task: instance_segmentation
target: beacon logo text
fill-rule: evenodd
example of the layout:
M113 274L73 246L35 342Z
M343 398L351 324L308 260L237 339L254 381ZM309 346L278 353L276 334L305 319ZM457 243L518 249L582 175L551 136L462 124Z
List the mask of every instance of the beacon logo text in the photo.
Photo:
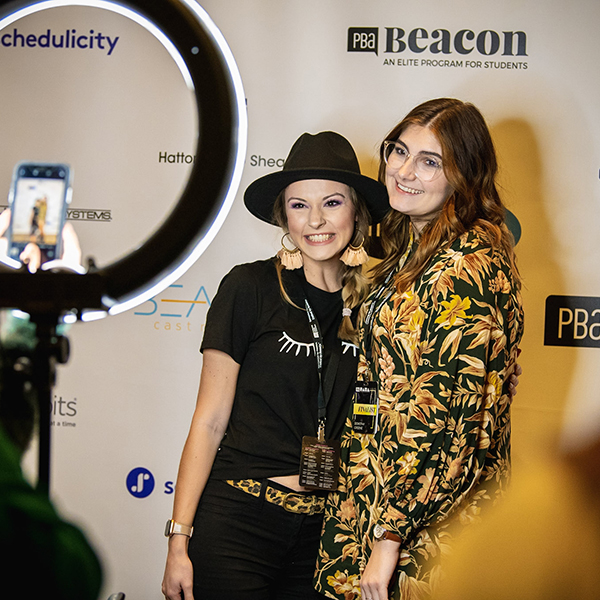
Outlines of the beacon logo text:
M523 31L497 31L489 29L478 31L463 29L456 31L441 28L430 30L420 27L410 30L400 27L384 27L383 53L394 55L404 54L441 56L454 55L458 57L475 56L484 56L527 57L527 34ZM379 27L350 27L348 31L348 52L373 52L378 55L379 45Z

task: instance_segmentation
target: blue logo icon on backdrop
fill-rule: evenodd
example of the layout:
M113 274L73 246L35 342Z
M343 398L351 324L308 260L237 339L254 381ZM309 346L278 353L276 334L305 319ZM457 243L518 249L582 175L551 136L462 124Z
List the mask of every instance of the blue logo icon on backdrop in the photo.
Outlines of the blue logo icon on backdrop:
M130 471L126 480L126 485L129 492L132 495L137 498L145 498L151 494L155 486L155 481L154 477L150 471L142 467L138 467Z

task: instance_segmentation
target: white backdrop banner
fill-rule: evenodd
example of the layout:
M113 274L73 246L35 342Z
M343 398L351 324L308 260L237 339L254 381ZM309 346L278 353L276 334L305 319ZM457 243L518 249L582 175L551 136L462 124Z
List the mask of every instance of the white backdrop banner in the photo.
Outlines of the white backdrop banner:
M599 374L600 370L600 282L597 258L600 254L600 84L595 67L600 55L600 4L591 0L520 2L513 0L410 3L354 0L207 0L201 3L222 31L237 60L246 91L249 122L248 154L240 192L222 229L199 261L175 284L134 310L97 322L74 325L69 334L73 351L69 364L60 369L54 400L52 494L64 514L82 525L97 548L105 568L105 595L123 590L129 600L159 600L166 548L162 527L170 515L178 463L194 407L201 364L199 349L206 313L222 276L235 264L274 255L281 237L277 230L251 217L242 204L243 189L256 178L281 167L292 142L305 131L336 130L353 142L365 174L376 175L376 149L386 134L409 109L430 97L451 96L475 103L487 117L499 153L504 200L521 222L524 234L516 250L525 285L526 330L521 358L524 372L513 412L515 474L535 456L550 454L560 445L582 444L600 434ZM124 17L97 9L68 7L41 12L0 31L1 120L0 184L7 192L13 163L23 159L68 161L75 169L73 204L69 216L81 239L85 255L104 263L132 249L168 213L189 173L197 131L194 101L171 58L148 32Z

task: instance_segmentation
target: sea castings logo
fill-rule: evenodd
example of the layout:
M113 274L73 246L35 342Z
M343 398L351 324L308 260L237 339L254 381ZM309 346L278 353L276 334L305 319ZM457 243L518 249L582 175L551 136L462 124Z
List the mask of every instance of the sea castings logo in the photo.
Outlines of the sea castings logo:
M527 34L522 31L506 31L498 32L488 29L477 32L467 29L462 29L453 33L446 29L437 29L430 31L419 27L408 31L399 27L385 27L384 58L383 64L390 66L415 66L512 69L527 69L527 62L508 59L502 60L483 60L487 57L527 57ZM352 27L348 29L347 52L365 52L379 55L379 27Z
M133 314L140 317L151 317L154 330L178 332L184 331L191 332L192 328L191 314L196 306L203 305L210 308L211 301L203 284L198 288L184 289L183 284L171 284L164 293L165 297L156 297L149 300L140 309Z
M544 345L578 347L600 347L600 298L573 296L559 296L553 295L546 298Z

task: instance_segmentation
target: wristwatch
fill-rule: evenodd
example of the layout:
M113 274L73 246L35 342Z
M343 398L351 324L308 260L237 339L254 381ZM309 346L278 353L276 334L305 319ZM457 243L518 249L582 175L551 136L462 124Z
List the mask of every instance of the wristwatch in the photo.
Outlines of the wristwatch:
M165 531L164 534L166 537L170 537L175 534L180 534L188 536L186 537L191 537L193 533L193 526L184 525L177 522L170 518L166 523Z
M403 541L398 535L388 531L383 527L379 524L375 524L373 528L373 535L376 541L385 540L391 540L400 543Z

